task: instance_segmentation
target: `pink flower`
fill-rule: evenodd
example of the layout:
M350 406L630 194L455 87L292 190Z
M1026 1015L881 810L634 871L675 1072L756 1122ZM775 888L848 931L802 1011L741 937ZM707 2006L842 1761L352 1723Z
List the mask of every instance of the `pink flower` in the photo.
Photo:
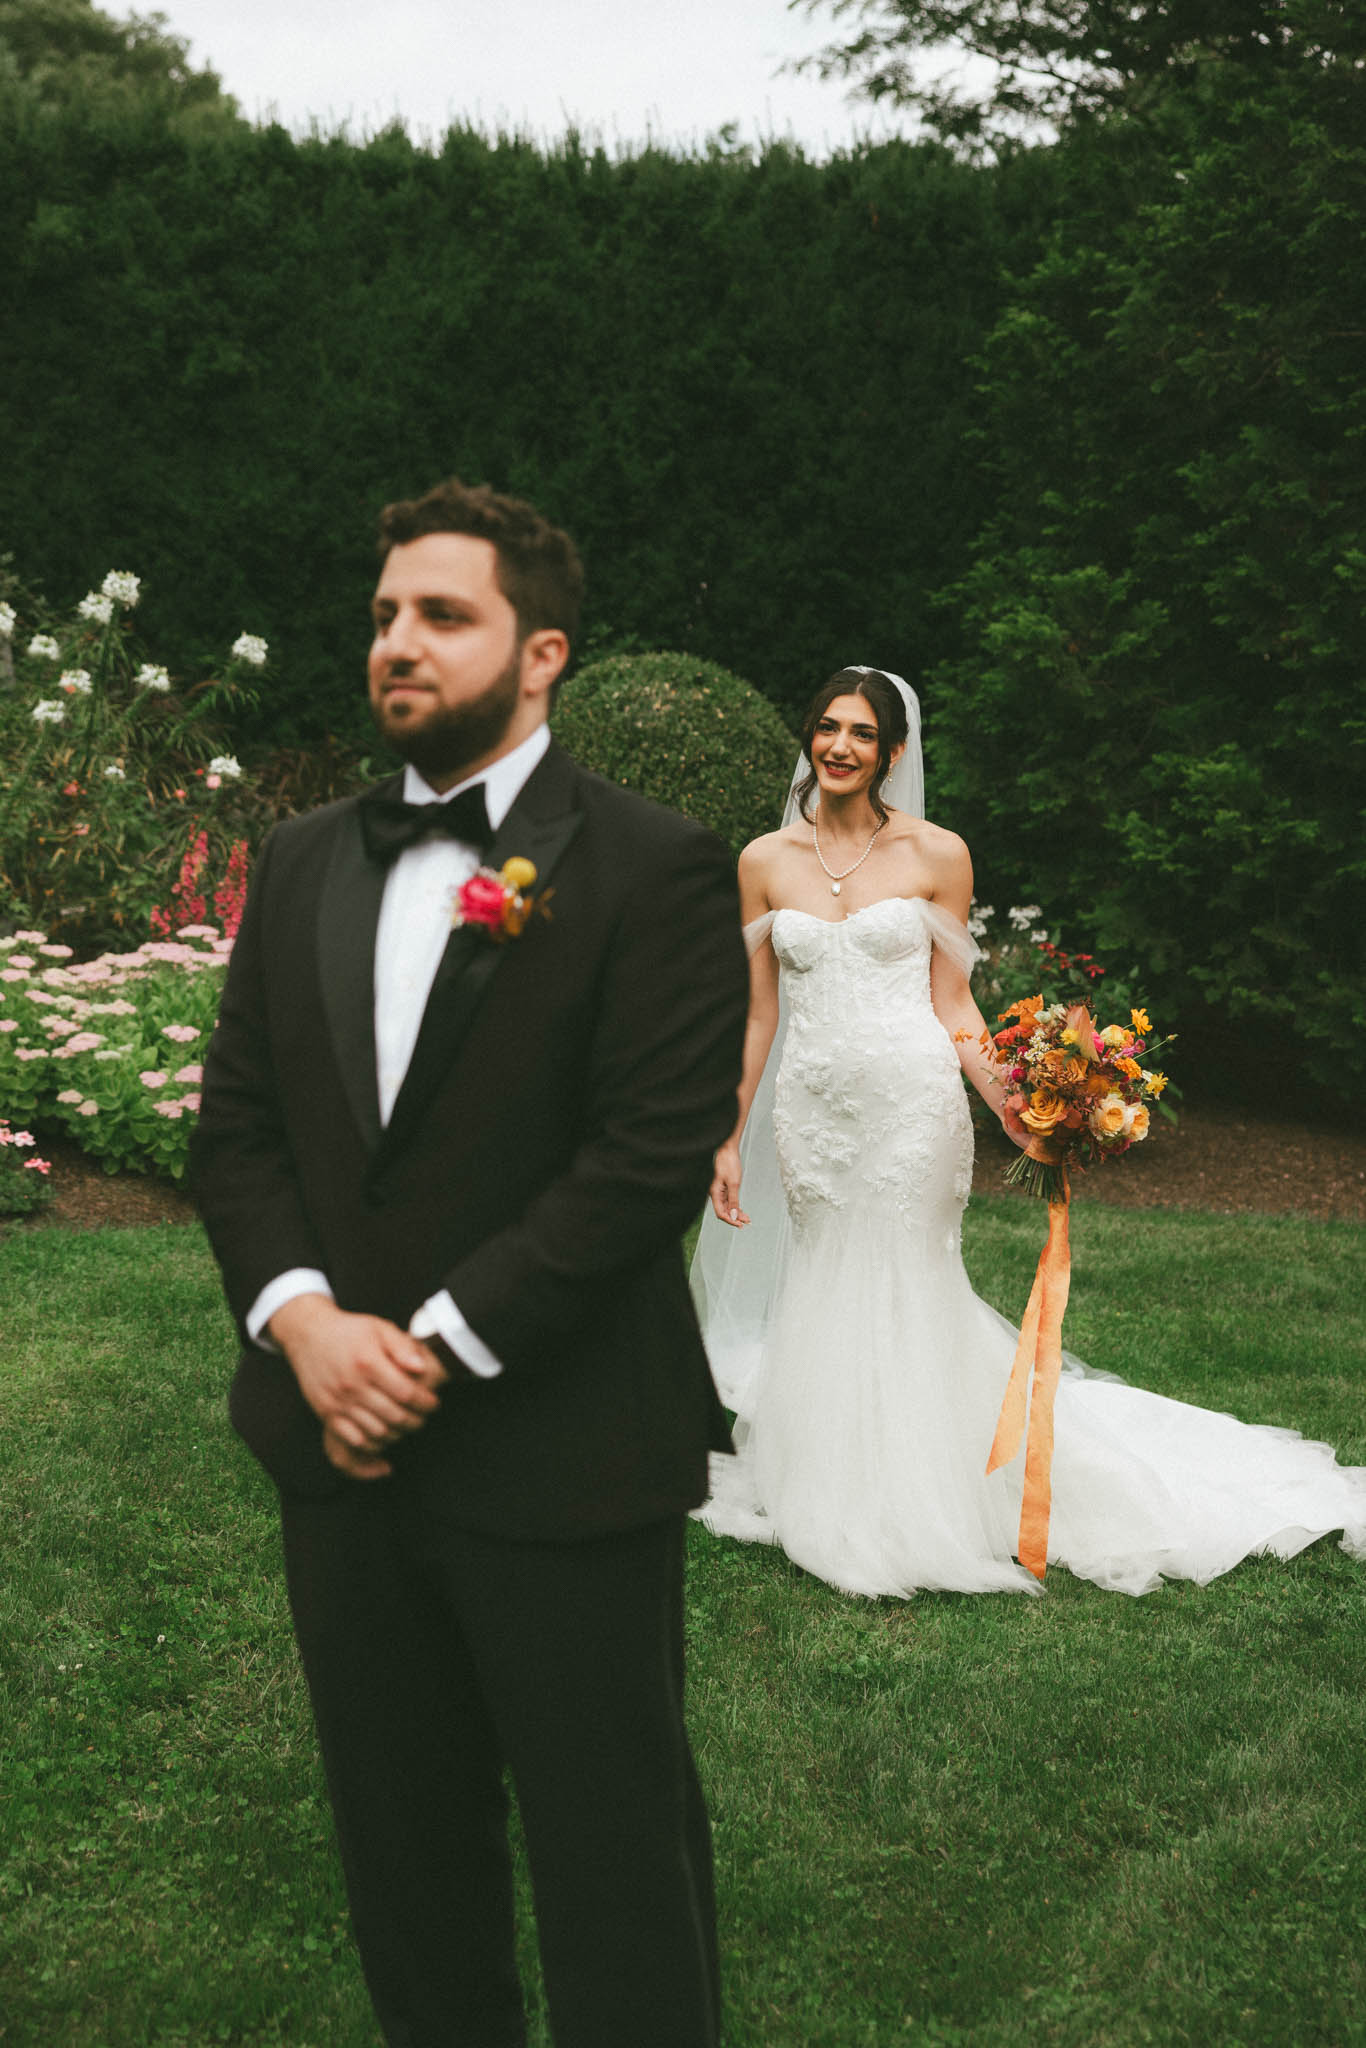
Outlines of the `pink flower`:
M222 779L220 775L214 774L210 774L205 777L205 786L211 789L215 789L221 786Z
M201 1083L203 1078L203 1068L201 1064L193 1063L180 1067L173 1076L174 1080L180 1083Z
M14 1054L15 1058L22 1061L40 1059L48 1056L46 1049L40 1048L17 1047Z
M184 939L200 937L212 940L217 938L219 934L216 927L208 924L187 924L178 928L177 937Z
M29 943L40 945L46 943L47 937L46 933L34 930L18 930L12 935L16 943Z
M89 824L84 822L79 822L74 824L72 830L74 836L84 836L88 834L90 829Z
M12 1032L18 1029L17 1020L11 1019L0 1020L0 1032Z
M67 945L52 943L40 945L38 951L48 957L58 959L67 959L72 957L74 949Z
M9 966L14 969L32 969L36 962L28 954L11 954Z
M492 931L499 931L502 927L506 892L499 878L477 871L459 889L457 899L462 923L482 925Z
M22 982L28 979L26 971L21 968L11 966L0 970L0 980L11 982Z
M162 1028L162 1034L177 1043L189 1043L201 1035L196 1027L172 1024Z
M95 1116L99 1113L98 1104L90 1100L85 1100L79 1106L78 1113L85 1117Z
M164 1085L168 1078L165 1072L154 1070L142 1070L139 1075L140 1081L148 1088L158 1088Z
M59 1092L56 1097L57 1103L69 1105L78 1105L84 1100L80 1090L68 1089Z
M178 1101L162 1101L154 1105L155 1112L177 1120L183 1116L183 1104Z
M10 1142L17 1147L24 1148L32 1147L35 1142L32 1133L25 1131L11 1132Z
M180 1099L184 1108L194 1113L198 1113L201 1102L201 1094L197 1091L190 1091Z
M37 1170L46 1176L50 1171L50 1162L36 1157L24 1162L25 1168L29 1170Z
M103 1035L89 1032L82 1032L69 1039L65 1048L67 1054L75 1054L92 1050L104 1043Z

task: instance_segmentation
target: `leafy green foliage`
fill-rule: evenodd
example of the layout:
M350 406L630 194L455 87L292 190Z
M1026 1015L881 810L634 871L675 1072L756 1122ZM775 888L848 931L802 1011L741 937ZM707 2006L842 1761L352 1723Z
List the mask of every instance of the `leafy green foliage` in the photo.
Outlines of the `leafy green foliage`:
M914 108L929 131L958 144L1004 143L1049 121L1065 130L1101 116L1151 121L1174 96L1203 93L1210 81L1255 95L1285 68L1338 65L1346 84L1366 53L1366 24L1358 7L1329 0L1136 0L1136 5L1094 0L807 0L807 9L860 23L852 39L831 44L801 68L854 80L858 91L873 101ZM964 51L981 61L964 90L957 81Z
M31 931L0 939L0 1104L12 1119L61 1130L110 1171L126 1168L180 1180L187 1169L190 1136L199 1107L202 1066L220 1000L228 945L209 927L198 927L171 941L149 941L133 953L105 955L84 964L70 962L70 949Z
M964 656L941 667L930 703L932 777L993 883L1035 895L1068 936L1138 963L1146 998L1218 1063L1234 1040L1339 1091L1366 1072L1366 984L1359 939L1366 773L1366 692L1360 628L1366 521L1366 400L1354 308L1365 303L1366 148L1333 72L1284 76L1277 93L1255 102L1208 81L1185 148L1145 157L1141 203L1127 204L1135 175L1134 135L1127 127L1072 151L1079 197L991 337L982 366L984 456L999 508L977 538L968 570L946 594L965 635Z
M0 0L0 107L102 117L153 111L194 133L237 122L235 101L222 93L216 73L190 66L186 41L167 32L164 16L116 18L85 0Z
M242 635L218 675L178 689L164 666L139 660L126 615L139 599L138 576L115 570L62 622L5 607L8 674L0 691L0 917L42 925L46 938L87 951L147 936L149 924L164 937L168 922L155 913L173 894L186 847L198 847L197 871L220 884L236 848L251 835L251 806L243 804L240 764L227 750L229 732L253 704L266 649L253 635ZM174 923L190 922L209 908L205 899L196 913L173 901Z
M663 652L606 657L585 667L564 687L552 721L557 738L582 765L709 826L738 853L750 839L777 826L790 784L799 746L771 705L740 677L681 653Z
M452 471L525 494L575 534L588 564L589 628L600 646L672 646L744 674L791 712L816 678L857 657L913 674L955 645L952 618L929 612L928 593L951 577L985 508L962 461L962 434L976 407L967 361L1001 306L1003 269L1032 261L1057 188L1053 165L1042 155L988 175L931 146L892 144L814 165L791 148L674 158L653 149L617 160L572 139L553 151L453 130L433 155L391 130L364 143L247 129L196 140L156 116L103 125L22 113L0 128L0 224L11 288L0 316L0 432L7 478L0 543L64 605L107 560L134 561L146 577L146 631L172 669L186 672L250 621L278 653L278 681L242 740L299 744L369 732L362 682L376 510Z

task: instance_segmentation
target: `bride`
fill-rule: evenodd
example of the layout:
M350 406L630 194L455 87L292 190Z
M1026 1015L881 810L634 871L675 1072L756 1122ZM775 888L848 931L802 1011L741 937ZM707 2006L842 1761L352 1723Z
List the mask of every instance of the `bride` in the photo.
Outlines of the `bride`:
M720 1150L692 1279L717 1385L736 1414L737 1456L713 1460L713 1496L698 1515L717 1534L776 1543L798 1564L848 1593L907 1596L917 1589L1038 1592L1037 1580L1014 1560L1023 1458L988 1478L985 1468L1018 1332L971 1291L960 1257L960 1225L971 1182L972 1135L963 1074L1000 1115L968 979L977 950L966 929L973 875L964 842L924 819L917 702L898 676L846 667L819 690L803 721L802 751L783 827L747 846L738 867L753 981L737 1131ZM1366 1559L1366 1468L1341 1468L1330 1447L1146 1393L1067 1358L1056 1401L1049 1560L1107 1588L1141 1595L1169 1576L1207 1581L1258 1550L1288 1557L1329 1531L1344 1530L1343 1548Z

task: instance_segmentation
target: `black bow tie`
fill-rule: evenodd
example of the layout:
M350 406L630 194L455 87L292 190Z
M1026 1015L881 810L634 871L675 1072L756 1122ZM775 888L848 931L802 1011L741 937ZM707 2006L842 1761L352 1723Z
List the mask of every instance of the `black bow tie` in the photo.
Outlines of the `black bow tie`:
M359 813L366 853L371 860L388 866L399 854L429 834L440 833L476 847L482 856L494 838L488 819L484 783L477 783L449 800L415 804L371 794L360 800Z

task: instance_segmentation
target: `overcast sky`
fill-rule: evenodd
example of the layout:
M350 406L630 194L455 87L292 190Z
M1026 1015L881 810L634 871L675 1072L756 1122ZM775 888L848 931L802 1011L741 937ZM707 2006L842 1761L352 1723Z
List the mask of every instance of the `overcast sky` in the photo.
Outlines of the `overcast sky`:
M370 132L401 114L414 134L438 134L453 122L518 129L542 140L561 135L572 122L613 147L653 138L665 144L698 144L732 121L747 142L791 135L818 156L866 135L910 132L910 121L848 104L844 84L778 75L783 62L814 52L836 28L828 11L791 13L782 0L476 0L157 0L174 33L188 41L195 64L214 68L250 120L275 117L294 130L348 123L355 134Z

